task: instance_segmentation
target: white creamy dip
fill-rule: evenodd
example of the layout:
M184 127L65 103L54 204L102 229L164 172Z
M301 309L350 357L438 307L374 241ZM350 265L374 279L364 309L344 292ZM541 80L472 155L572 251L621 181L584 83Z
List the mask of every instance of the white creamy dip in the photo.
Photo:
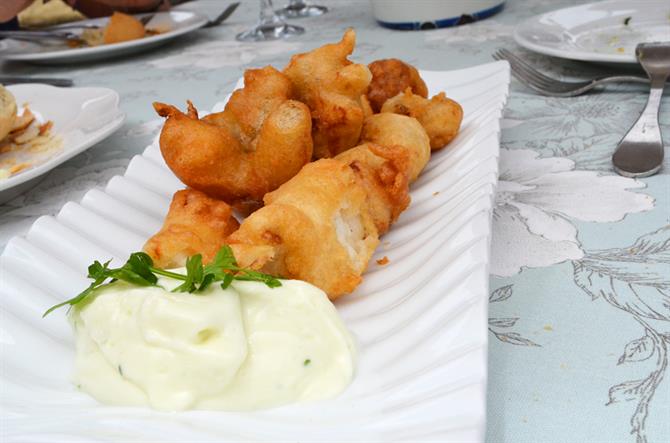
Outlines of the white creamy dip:
M325 293L313 285L301 281L282 280L282 287L270 288L263 283L235 281L226 291L214 284L199 294L175 293L156 287L140 287L118 282L102 289L83 306L73 308L70 317L76 336L75 382L84 390L103 403L118 405L146 405L162 410L206 409L247 410L271 407L293 402L311 401L336 396L350 383L355 369L355 348L351 337ZM170 290L180 282L161 278L159 284Z

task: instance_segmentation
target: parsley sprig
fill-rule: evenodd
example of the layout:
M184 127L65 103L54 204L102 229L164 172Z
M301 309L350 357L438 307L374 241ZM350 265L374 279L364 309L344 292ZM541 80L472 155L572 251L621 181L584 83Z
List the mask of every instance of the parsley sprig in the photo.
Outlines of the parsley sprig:
M104 263L96 261L88 267L88 278L94 280L86 289L76 296L50 308L44 313L43 317L63 306L74 306L82 302L98 289L119 280L140 286L158 286L158 276L184 281L171 292L187 292L197 294L201 293L213 283L220 282L220 286L224 289L228 288L233 280L261 282L272 288L281 286L281 281L275 277L256 271L239 267L232 250L228 245L224 245L218 252L211 263L203 265L201 253L188 258L186 262L186 275L179 273L155 267L153 261L149 255L143 252L136 252L131 254L127 262L121 268L109 268L110 260Z

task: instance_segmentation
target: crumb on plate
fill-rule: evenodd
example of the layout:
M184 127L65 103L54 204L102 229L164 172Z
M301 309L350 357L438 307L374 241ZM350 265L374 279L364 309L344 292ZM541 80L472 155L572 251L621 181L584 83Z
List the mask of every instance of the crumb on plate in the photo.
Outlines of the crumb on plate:
M390 261L388 257L386 256L383 257L383 258L376 260L377 264L381 266L388 264Z

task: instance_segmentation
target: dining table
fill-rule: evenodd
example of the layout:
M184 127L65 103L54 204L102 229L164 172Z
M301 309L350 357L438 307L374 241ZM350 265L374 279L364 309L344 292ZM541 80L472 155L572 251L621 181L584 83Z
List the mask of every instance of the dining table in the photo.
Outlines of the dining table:
M542 97L513 78L501 125L498 187L493 214L490 274L486 442L670 442L670 217L670 157L657 175L637 179L618 176L612 168L611 156L619 140L638 117L649 93L647 84L614 85L578 97ZM104 186L114 175L122 174L130 161L158 136L163 122L151 107L154 101L183 105L190 100L206 110L226 98L246 68L268 65L285 67L291 55L339 39L348 26L356 30L358 44L351 60L370 62L377 59L399 58L423 70L452 70L493 62L492 54L500 48L509 49L549 75L564 79L583 79L611 73L643 71L631 66L593 64L550 57L525 50L516 44L512 32L523 19L580 2L564 0L506 0L503 11L485 20L454 27L421 31L401 31L384 28L375 21L368 0L312 0L330 8L326 15L289 21L305 27L305 34L288 39L262 42L237 42L235 36L256 22L259 2L247 1L222 25L198 30L155 50L89 63L45 65L0 61L3 75L70 77L77 86L103 86L118 91L127 120L116 133L49 172L34 188L0 206L0 252L13 236L25 234L37 217L56 214L67 201L79 201L88 189ZM203 0L183 5L214 18L229 2ZM661 103L660 122L664 138L670 141L670 97L667 93Z

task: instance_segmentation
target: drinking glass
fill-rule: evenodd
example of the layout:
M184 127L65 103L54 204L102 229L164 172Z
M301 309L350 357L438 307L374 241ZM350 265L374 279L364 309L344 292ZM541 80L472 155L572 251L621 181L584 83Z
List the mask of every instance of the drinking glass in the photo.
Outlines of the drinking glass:
M324 6L314 5L308 3L303 0L289 0L289 4L285 7L275 12L282 18L296 18L318 16L328 12L328 8Z
M304 33L304 28L288 24L275 14L271 0L260 0L260 13L259 20L255 27L241 33L236 36L237 40L244 41L264 41L280 39Z

